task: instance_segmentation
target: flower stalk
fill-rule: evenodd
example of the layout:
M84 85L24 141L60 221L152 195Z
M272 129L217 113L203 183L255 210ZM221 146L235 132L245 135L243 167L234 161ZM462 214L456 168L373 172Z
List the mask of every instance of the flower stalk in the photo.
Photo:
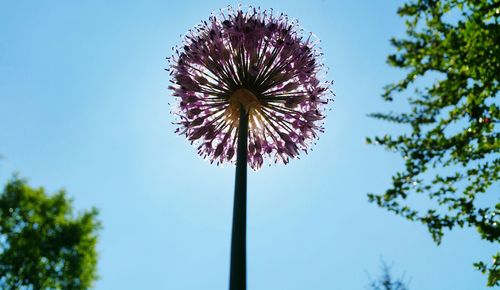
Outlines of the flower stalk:
M238 136L236 165L235 184L233 215L232 238L231 247L230 276L230 290L246 290L246 227L247 205L247 163L248 123L248 113L242 104L239 110L239 132Z

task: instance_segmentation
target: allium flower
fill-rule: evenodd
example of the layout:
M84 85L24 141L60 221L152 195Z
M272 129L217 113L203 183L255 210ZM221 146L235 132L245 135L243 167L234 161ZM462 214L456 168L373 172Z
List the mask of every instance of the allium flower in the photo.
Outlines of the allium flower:
M295 20L289 20L285 14L275 15L271 12L251 8L246 12L229 8L218 15L214 15L187 33L182 45L176 48L174 56L170 58L171 89L178 102L175 112L180 118L176 132L184 135L193 143L198 144L198 153L205 158L218 163L230 162L234 164L239 128L240 109L244 109L248 115L248 163L254 169L260 168L266 156L277 162L288 163L289 159L297 157L300 151L306 152L310 143L323 131L322 122L329 92L329 83L320 81L320 75L324 73L323 66L319 60L322 55L316 47L318 40L311 34L305 34Z

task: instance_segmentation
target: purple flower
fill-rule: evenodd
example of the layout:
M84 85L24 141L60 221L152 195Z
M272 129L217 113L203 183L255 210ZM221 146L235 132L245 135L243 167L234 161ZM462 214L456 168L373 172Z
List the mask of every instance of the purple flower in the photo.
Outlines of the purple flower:
M175 54L169 60L169 70L172 77L170 88L178 101L174 113L180 118L176 132L186 136L188 140L197 145L199 154L218 164L226 162L234 163L238 131L240 107L247 111L249 120L248 143L248 164L255 170L263 165L266 156L277 162L288 163L289 159L297 157L301 151L307 152L308 147L317 136L318 132L323 132L322 124L326 105L328 100L330 82L322 82L319 78L324 72L324 67L320 61L321 54L316 46L318 41L312 34L305 35L297 23L283 14L276 15L264 10L250 8L245 12L239 9L235 10L229 7L226 11L211 16L208 21L204 21L185 36L182 45L175 49Z

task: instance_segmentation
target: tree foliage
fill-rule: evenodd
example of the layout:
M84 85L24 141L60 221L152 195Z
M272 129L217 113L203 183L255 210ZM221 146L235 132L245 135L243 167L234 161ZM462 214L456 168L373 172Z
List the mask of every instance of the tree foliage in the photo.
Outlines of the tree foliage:
M100 224L97 220L97 211L93 209L77 215L73 215L71 202L62 190L51 196L47 196L43 188L31 188L26 181L15 177L5 186L4 191L0 193L0 289L89 289L97 276L96 269L97 256L96 249L97 234Z
M390 211L414 221L426 224L434 240L440 244L444 229L468 226L476 228L482 239L498 244L500 240L500 208L498 186L500 163L499 155L500 143L498 124L499 120L500 54L500 0L413 0L399 8L398 14L405 19L407 28L405 37L390 40L397 51L388 57L388 62L391 66L403 69L406 76L401 80L386 87L382 98L391 102L396 95L408 97L410 110L405 112L375 113L372 117L406 126L407 132L370 138L366 142L381 145L392 151L400 152L406 162L403 170L394 174L391 187L382 194L369 194L369 200ZM488 286L500 285L500 260L498 252L493 259L493 263L475 263L476 267L489 275ZM409 196L425 196L428 207L423 210L410 205Z
M392 276L390 267L383 261L381 263L381 269L382 273L380 277L375 280L372 280L369 285L368 289L373 290L409 290L408 285L407 287L407 282L404 281L404 277L399 278L395 278Z

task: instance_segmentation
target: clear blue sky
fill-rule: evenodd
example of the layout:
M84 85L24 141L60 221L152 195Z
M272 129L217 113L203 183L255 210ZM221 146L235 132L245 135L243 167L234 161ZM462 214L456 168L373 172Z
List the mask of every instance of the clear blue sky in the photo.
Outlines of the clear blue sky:
M213 1L208 4L196 1L41 1L7 0L0 3L0 155L0 179L2 186L13 172L20 172L34 186L43 186L51 192L64 187L74 199L77 209L100 208L103 227L98 248L100 280L96 284L96 290L131 289L214 290L227 289L228 277L234 169L217 167L199 158L187 141L173 133L168 80L166 57L187 30L208 17L211 11L237 2ZM446 233L442 246L436 246L424 226L408 222L367 202L366 192L380 192L389 185L391 174L402 167L402 160L395 154L364 144L364 137L402 129L365 117L369 112L402 108L404 103L389 106L379 97L385 84L398 79L402 72L388 68L384 59L390 52L389 37L404 33L403 21L395 14L399 1L276 1L245 3L285 12L320 37L337 97L326 120L326 130L311 154L284 166L267 167L249 174L248 283L251 290L297 290L364 289L368 281L367 272L376 277L381 256L394 266L394 275L406 274L412 290L455 290L484 289L486 277L471 268L474 261L490 259L494 246L479 240L473 228Z

